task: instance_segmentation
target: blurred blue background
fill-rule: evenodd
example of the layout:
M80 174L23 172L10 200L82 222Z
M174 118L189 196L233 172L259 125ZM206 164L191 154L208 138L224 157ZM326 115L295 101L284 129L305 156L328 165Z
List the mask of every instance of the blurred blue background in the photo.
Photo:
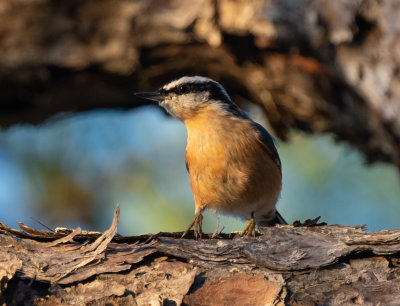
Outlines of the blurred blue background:
M0 220L12 227L17 227L18 220L35 228L42 229L35 219L53 228L60 226L75 227L80 226L86 229L102 231L110 225L113 210L119 202L121 207L120 233L126 235L164 231L183 231L193 219L194 204L184 163L186 136L184 124L167 116L157 107L142 107L131 111L99 111L67 116L62 119L52 120L40 126L14 126L0 132ZM400 229L400 183L398 174L394 166L383 164L365 166L362 158L356 150L343 143L335 144L330 135L316 136L292 131L290 142L277 142L283 165L283 190L278 205L279 212L290 222L322 216L321 220L332 224L352 225L367 224L367 230ZM228 217L222 217L221 222L226 232L243 229L244 222ZM216 221L216 216L205 213L204 230L213 232ZM252 110L251 115L260 120L259 112Z

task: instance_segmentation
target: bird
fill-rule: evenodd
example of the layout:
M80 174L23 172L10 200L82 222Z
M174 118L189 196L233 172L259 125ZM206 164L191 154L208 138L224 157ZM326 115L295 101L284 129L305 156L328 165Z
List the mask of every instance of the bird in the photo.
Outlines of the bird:
M202 237L203 210L207 210L213 213L233 216L248 221L242 235L255 235L255 227L279 224L287 224L275 208L282 188L282 180L281 161L272 136L264 127L254 121L240 108L232 100L223 86L216 81L207 77L199 76L183 76L169 82L156 91L135 93L139 97L157 103L171 115L184 123L187 129L186 166L195 204L195 218L181 237L185 237L193 227L196 238Z

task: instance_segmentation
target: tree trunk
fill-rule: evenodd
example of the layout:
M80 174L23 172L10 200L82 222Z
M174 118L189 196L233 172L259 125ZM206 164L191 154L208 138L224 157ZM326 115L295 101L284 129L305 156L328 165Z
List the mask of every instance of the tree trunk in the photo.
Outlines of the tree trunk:
M169 79L186 74L202 74L213 78L222 83L238 103L252 102L261 106L277 135L286 140L290 127L316 133L331 132L340 140L346 140L365 154L367 161L387 161L400 168L400 53L399 24L400 6L396 0L343 0L339 1L303 0L294 1L284 0L247 1L219 0L176 1L106 0L101 2L90 0L55 1L45 0L15 0L0 2L0 126L6 127L18 123L38 123L56 114L102 108L128 109L143 104L132 95L132 91L154 89Z
M8 305L80 305L84 304L97 305L275 305L347 305L352 304L375 305L397 305L400 298L399 264L400 244L400 231L364 232L362 226L347 227L335 225L329 226L316 224L315 220L308 223L262 228L260 234L255 237L241 237L236 234L221 234L213 240L207 235L197 241L191 237L180 239L181 233L164 233L126 237L116 234L119 217L118 206L111 227L103 233L64 229L59 229L54 232L37 231L20 223L21 230L11 229L0 223L0 303Z

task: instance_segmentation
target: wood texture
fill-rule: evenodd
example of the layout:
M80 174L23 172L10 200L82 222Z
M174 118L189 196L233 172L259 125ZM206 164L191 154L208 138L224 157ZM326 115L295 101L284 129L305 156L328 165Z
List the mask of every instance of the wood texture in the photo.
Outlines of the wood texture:
M23 230L10 229L4 224L0 224L0 303L9 305L24 304L47 305L86 304L157 305L320 305L347 305L351 304L374 305L396 305L400 299L400 231L365 232L362 227L331 226L314 224L298 226L291 225L263 228L258 237L240 237L234 234L220 236L216 239L179 239L180 233L163 233L130 237L121 236L116 233L119 215L118 207L111 228L103 233L89 232L79 230L59 229L55 232L38 231L22 225Z
M277 135L287 140L291 127L314 133L333 133L338 140L346 140L365 154L367 161L387 161L400 168L400 29L398 19L400 8L396 0L345 0L337 1L305 0L293 1L285 0L245 1L223 0L170 1L154 0L149 1L131 0L104 1L78 0L56 2L48 0L13 0L0 2L0 126L5 127L19 123L39 123L57 114L104 108L127 109L141 105L143 101L134 98L132 92L153 89L177 76L199 74L211 77L222 83L238 103L256 103L261 107Z

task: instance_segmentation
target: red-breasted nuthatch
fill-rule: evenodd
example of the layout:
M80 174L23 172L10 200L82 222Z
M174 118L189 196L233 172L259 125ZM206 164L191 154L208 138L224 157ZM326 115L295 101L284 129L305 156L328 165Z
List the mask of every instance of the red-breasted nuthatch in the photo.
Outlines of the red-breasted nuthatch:
M196 237L202 233L202 212L206 209L214 213L232 215L248 221L243 235L254 235L255 225L263 226L277 224L287 224L274 207L280 194L282 182L281 167L281 162L272 137L263 127L248 117L231 99L223 87L217 82L209 78L197 76L185 76L166 84L156 92L144 93L136 93L137 96L157 102L173 116L185 123L187 130L186 165L189 173L190 181L195 203L195 218L182 237L186 235L189 230L194 227Z

